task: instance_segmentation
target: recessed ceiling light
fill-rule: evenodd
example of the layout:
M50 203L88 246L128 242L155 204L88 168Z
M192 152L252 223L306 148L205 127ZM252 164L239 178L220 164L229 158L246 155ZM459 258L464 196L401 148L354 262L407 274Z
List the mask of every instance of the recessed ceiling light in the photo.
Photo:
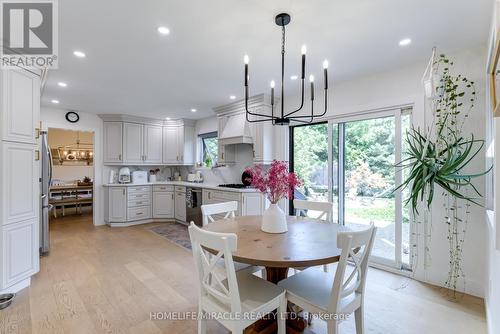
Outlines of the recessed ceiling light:
M236 96L235 95L231 95L229 98L232 100L235 100L236 98Z
M298 78L298 76L297 75L293 75L289 78L292 80L297 80Z
M404 38L406 39L402 39L399 43L400 46L406 46L410 44L412 43L410 42L412 42L410 38Z
M81 58L85 58L86 56L87 55L83 52L78 50L76 50L72 53L77 57Z
M169 28L168 28L164 26L161 26L157 28L157 30L160 34L164 35L168 35L170 32Z
M167 121L171 119L170 117L167 117L165 118Z
M51 103L55 104L59 104L61 102L58 100L54 99L50 101L52 102Z
M58 82L58 86L63 87L67 87L67 83L63 82Z
M190 110L190 111L194 113L195 112L197 112L197 109L193 108Z

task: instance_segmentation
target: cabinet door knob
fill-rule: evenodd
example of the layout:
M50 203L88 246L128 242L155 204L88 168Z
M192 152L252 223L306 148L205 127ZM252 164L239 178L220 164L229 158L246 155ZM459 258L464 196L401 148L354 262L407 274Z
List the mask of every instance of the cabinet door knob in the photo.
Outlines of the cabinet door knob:
M35 128L35 139L39 139L40 137L40 128Z
M35 161L39 161L40 159L40 152L39 150L35 150Z
M118 159L119 160L121 161L122 160L122 156L123 155L119 154Z

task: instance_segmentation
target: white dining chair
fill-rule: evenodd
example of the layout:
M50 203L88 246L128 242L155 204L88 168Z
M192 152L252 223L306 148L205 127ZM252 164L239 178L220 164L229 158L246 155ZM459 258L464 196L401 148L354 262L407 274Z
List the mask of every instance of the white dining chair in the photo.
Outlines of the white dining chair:
M335 268L335 274L326 273L316 268L310 268L279 282L278 285L286 289L287 300L301 308L313 314L320 314L327 322L328 334L337 334L340 321L347 320L347 316L355 312L356 334L364 334L364 298L369 256L370 256L376 233L376 229L373 224L367 230L353 232L339 232L336 245L341 251L340 259Z
M238 201L231 201L227 202L212 204L201 205L202 216L202 220L203 226L214 222L218 219L229 219L235 217L235 213L238 209ZM238 262L235 262L235 266L237 273L244 270L253 273L261 271L261 277L265 279L265 268L242 263ZM220 261L219 265L222 265L222 261Z
M226 219L235 217L235 213L238 209L238 201L231 201L227 202L212 204L205 204L201 206L203 226L213 222L218 219ZM214 218L215 214L222 218ZM224 215L226 216L221 216Z
M286 307L285 290L278 286L249 273L236 273L232 254L237 248L237 235L230 233L216 233L201 229L191 222L189 231L196 268L198 274L199 294L199 305L198 334L206 334L206 315L220 314L225 316L215 319L233 333L243 333L244 329L263 317L277 309L278 333L285 334L285 323ZM217 262L222 259L225 264L225 278L218 275ZM207 256L207 248L218 253L212 257Z
M320 215L315 218L331 222L333 222L333 202L320 202L316 201L302 200L294 199L293 204L295 211L297 217L303 216L307 216L307 211L310 210L315 211L319 211Z
M315 211L319 211L320 215L316 219L324 220L327 222L333 222L333 202L323 202L303 200L294 199L293 204L296 216L296 217L307 216L307 211L310 210ZM293 273L306 269L307 268L292 268ZM328 265L323 265L323 270L328 273Z

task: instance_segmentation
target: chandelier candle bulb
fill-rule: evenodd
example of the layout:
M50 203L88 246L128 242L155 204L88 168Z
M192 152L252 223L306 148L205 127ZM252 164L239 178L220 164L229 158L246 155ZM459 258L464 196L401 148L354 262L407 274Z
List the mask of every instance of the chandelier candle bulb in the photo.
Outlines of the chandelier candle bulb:
M248 55L246 55L244 56L245 72L245 86L248 86L248 67L249 59Z
M314 99L314 76L312 75L311 74L309 78L310 82L311 96L311 101L315 100Z
M323 64L324 72L324 84L325 90L328 89L328 76L327 71L328 67L329 63L328 65L328 60L324 60Z
M306 54L307 50L306 45L303 45L301 49L302 56L301 73L301 78L304 79L305 77L305 68Z
M275 82L273 79L270 84L271 90L271 104L273 107L274 103L274 94Z

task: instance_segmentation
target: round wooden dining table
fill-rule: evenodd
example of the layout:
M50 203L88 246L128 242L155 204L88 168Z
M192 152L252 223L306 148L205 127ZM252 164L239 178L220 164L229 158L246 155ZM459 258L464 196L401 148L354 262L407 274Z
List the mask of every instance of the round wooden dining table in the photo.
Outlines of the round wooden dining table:
M233 233L237 235L237 249L233 254L233 260L238 262L265 267L267 280L276 284L287 277L289 268L309 267L333 263L339 261L341 252L336 245L338 231L347 231L349 228L336 224L310 218L290 216L287 217L288 231L284 233L276 234L264 232L260 229L263 216L243 216L230 219L219 220L204 226L205 230L222 233ZM306 321L295 321L288 332L304 332ZM252 333L262 331L254 329ZM263 328L262 332L270 332Z

